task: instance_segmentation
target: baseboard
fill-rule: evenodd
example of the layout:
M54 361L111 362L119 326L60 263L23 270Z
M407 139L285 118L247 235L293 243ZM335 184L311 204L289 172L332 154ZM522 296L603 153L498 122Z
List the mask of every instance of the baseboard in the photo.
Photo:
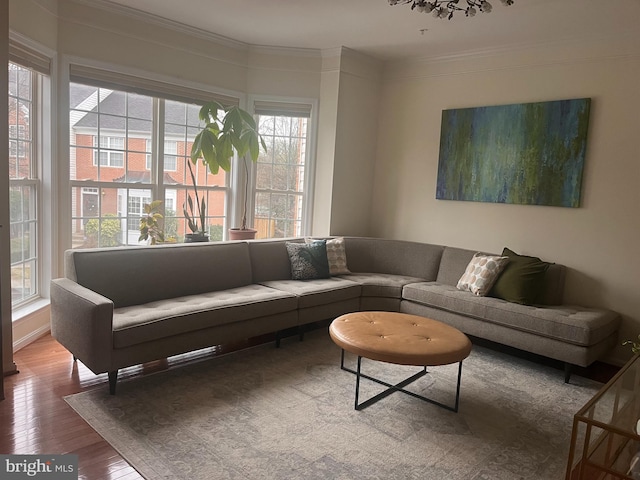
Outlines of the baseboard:
M14 353L50 332L50 308L47 306L28 314L13 322L13 351Z

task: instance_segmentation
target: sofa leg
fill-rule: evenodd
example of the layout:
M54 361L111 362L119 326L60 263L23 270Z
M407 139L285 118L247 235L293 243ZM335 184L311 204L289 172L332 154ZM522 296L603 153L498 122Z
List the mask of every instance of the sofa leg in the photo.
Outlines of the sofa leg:
M115 395L116 391L116 386L118 374L118 370L114 370L116 371L112 371L108 372L109 386L109 392L111 395Z
M564 365L565 379L565 383L569 383L570 377L571 377L572 369L573 366L569 363L565 362Z
M299 326L298 329L299 336L299 340L302 341L304 340L304 335L305 331L303 327L301 326Z
M276 348L280 348L280 346L281 336L280 331L276 331L275 336L275 344Z

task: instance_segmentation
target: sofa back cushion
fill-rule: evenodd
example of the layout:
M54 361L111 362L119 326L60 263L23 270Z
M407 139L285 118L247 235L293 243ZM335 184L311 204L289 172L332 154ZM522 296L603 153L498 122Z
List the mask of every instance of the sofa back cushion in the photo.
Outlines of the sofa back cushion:
M280 239L252 240L247 242L250 254L250 258L253 278L253 283L257 283L274 280L289 280L292 278L291 271L291 265L286 246L286 242L299 242L304 243L304 238L290 238L288 239Z
M218 243L212 242L145 247L104 248L69 250L65 253L65 273L66 277L112 300L116 308L146 303L159 300L244 286L252 283L251 266L248 245L244 242L230 242Z
M437 275L437 282L449 285L456 286L465 271L467 266L478 250L470 250L452 247L445 247L442 256ZM483 254L488 252L479 252Z
M469 262L478 251L445 246L437 276L437 282L449 285L456 286L459 280L464 273ZM562 304L564 289L564 284L566 269L563 265L555 264L551 264L545 274L543 291L539 298L539 303L543 305L558 305Z
M415 277L431 281L435 281L443 250L443 246L408 241L363 237L345 237L345 245L347 264L348 269L352 272L382 273Z

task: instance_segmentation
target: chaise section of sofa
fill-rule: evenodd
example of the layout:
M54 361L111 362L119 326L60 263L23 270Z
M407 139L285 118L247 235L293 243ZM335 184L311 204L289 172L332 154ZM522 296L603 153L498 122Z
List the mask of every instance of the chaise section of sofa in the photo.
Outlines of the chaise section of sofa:
M401 311L433 318L449 324L471 335L565 362L567 369L567 381L571 365L587 366L600 358L615 345L620 321L619 314L608 310L561 304L566 269L563 265L551 264L545 275L544 290L537 305L523 305L488 296L479 296L456 288L456 284L476 251L448 247L444 250L436 281L410 284L404 287Z

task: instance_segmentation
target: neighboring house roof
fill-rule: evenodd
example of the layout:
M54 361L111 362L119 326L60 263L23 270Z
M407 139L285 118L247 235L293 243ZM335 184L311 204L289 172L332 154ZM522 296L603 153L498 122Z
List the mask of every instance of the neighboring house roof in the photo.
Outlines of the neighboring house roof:
M122 182L133 183L151 183L151 171L129 171L126 175L113 179L113 182L117 182L124 183ZM176 181L170 174L165 172L163 178L163 183L166 185L177 185L181 182Z
M126 130L151 136L151 127L153 102L151 97L132 94L127 95L125 92L100 89L101 96L99 106L98 101L97 88L74 84L71 89L70 102L72 109L77 108L87 111L72 124L72 128L98 129L98 115L94 114L100 111L100 129L123 131L123 137ZM173 135L184 136L185 114L184 104L167 100L165 104L165 135ZM192 104L187 110L188 124L196 128L199 123L198 114L200 107ZM195 136L198 130L194 129L190 136ZM125 112L127 117L125 125Z

